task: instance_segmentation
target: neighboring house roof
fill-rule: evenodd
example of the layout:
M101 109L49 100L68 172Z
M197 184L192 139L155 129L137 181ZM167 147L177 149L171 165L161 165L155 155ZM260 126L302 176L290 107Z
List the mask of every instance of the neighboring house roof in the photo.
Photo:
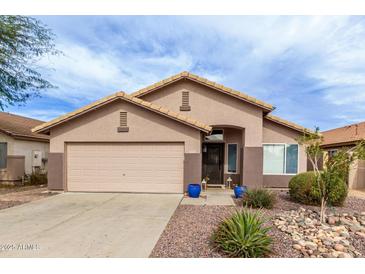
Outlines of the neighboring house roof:
M277 123L295 130L301 132L312 132L310 129L303 127L299 125L286 120L276 116L269 114L264 117L264 118L270 121Z
M49 136L32 132L32 128L45 122L38 120L13 114L4 112L0 112L0 131L16 139L23 139L34 140L38 141L49 142Z
M32 129L33 132L43 133L47 132L50 128L63 123L79 116L102 106L116 100L121 99L149 110L172 119L182 123L200 130L204 132L209 133L212 129L210 126L191 118L172 111L164 107L148 102L142 100L138 98L130 96L123 92L118 92L114 94L103 98L97 101L79 109L59 117L55 119L37 126Z
M322 133L323 139L322 146L331 147L354 144L359 141L363 139L365 139L365 122L361 122L361 123L352 124L350 125L321 132Z
M244 101L257 106L263 109L267 112L273 111L274 107L270 104L266 103L262 101L233 89L229 88L217 83L189 72L184 71L180 73L158 82L147 87L139 90L131 94L131 95L136 97L140 97L149 93L157 90L164 86L165 86L182 79L188 79L206 86Z

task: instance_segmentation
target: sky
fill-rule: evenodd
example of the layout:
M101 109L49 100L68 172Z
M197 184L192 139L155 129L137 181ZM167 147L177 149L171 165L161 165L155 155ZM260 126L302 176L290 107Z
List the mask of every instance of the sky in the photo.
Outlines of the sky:
M57 86L58 88L41 91L41 97L33 99L25 105L9 107L6 111L47 121L120 90L130 93L182 71L189 71L245 93L272 104L276 107L274 114L288 120L309 128L318 126L321 131L365 120L365 17L333 16L312 17L308 16L37 16L38 19L52 29L56 36L56 47L64 53L57 56L45 56L39 63L43 76Z

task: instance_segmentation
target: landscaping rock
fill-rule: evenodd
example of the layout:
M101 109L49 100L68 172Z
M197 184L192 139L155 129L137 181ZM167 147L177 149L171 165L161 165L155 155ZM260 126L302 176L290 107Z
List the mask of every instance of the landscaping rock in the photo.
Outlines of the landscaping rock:
M313 242L307 241L305 244L305 248L311 250L316 250L317 248L317 244Z
M336 251L341 251L341 252L345 250L344 246L340 244L336 244L335 243L334 248Z
M361 232L356 232L356 235L361 236L363 238L365 238L365 233Z
M362 256L360 254L352 244L352 237L353 233L363 238L365 238L365 215L356 212L352 213L332 214L327 217L327 224L321 224L319 220L319 213L301 208L297 211L285 211L276 216L274 223L281 231L290 234L294 243L293 248L300 251L304 257L308 257L327 258L331 257L340 258L349 258Z

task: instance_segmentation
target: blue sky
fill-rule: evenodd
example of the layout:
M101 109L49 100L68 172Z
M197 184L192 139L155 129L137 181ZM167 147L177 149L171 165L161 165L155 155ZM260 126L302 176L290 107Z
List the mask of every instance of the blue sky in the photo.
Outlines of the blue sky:
M114 92L122 90L128 93L185 70L190 71L246 93L272 104L276 107L274 114L307 127L318 126L323 130L365 120L365 17L329 16L316 17L300 16L183 16L42 16L37 18L50 27L57 36L56 45L65 54L58 56L46 57L40 61L45 76L59 88L42 91L42 97L28 102L25 106L9 107L7 111L44 120L49 120Z

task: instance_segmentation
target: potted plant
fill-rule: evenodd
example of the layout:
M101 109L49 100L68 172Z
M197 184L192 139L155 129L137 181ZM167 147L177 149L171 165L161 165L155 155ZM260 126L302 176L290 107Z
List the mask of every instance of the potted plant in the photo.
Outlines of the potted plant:
M236 185L234 188L234 193L236 198L242 198L245 193L246 193L247 189L247 187L245 186Z
M199 198L200 196L201 191L201 187L200 184L189 184L188 187L188 193L189 197L194 198Z

